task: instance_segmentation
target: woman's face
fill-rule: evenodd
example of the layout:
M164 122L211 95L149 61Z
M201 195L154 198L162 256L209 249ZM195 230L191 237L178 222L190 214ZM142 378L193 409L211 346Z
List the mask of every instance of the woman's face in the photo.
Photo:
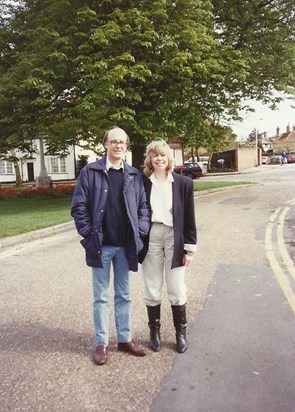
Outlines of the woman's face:
M151 163L154 170L167 170L168 168L168 158L166 155L158 153L153 153L151 157Z

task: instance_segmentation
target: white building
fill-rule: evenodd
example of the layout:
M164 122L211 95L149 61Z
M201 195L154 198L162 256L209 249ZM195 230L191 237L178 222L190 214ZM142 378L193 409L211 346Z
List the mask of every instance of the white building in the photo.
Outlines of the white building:
M45 166L48 174L53 181L70 180L75 178L75 152L74 148L70 148L69 153L66 157L62 158L55 156L45 154L44 157ZM23 157L21 153L18 155L19 160L18 162L23 182L33 182L40 174L42 168L40 152L40 148L41 140L37 139L35 143L38 150L29 158ZM16 177L15 168L13 163L5 160L0 160L0 183L12 183L16 181Z
M76 176L76 165L80 155L87 156L87 163L93 162L99 158L93 151L83 149L78 146L69 148L69 154L65 157L61 158L58 156L44 155L44 163L48 176L51 177L52 181L74 180ZM37 148L36 153L35 152L31 158L24 158L20 152L19 155L19 167L23 182L34 182L39 175L42 169L41 154L43 149L40 147L42 140L37 139L35 143ZM16 183L16 177L15 168L13 163L5 160L0 160L0 183ZM132 159L131 152L127 152L126 159L129 164L132 164ZM46 146L44 151L46 153Z

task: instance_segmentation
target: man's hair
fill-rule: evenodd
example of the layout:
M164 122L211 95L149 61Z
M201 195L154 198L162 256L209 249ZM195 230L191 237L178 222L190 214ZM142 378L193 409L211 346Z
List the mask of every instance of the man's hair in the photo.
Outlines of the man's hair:
M129 137L127 133L122 129L116 126L115 126L110 129L106 131L103 137L103 144L105 144L108 139L109 135L111 132L115 132L117 128L117 130L124 133L126 137L126 141L128 146L129 144Z
M145 175L149 177L153 172L152 159L152 157L159 154L165 156L167 156L168 160L168 165L166 170L169 172L173 172L174 168L174 159L172 150L168 144L163 140L161 139L157 139L159 140L152 141L147 147L145 153L144 167L143 171Z

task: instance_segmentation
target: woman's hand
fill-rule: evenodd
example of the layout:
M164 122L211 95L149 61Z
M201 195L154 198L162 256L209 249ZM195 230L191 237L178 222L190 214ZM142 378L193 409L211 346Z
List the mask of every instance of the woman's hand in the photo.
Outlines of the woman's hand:
M193 258L193 253L191 252L186 252L185 254L184 252L183 261L183 266L188 266L190 262Z

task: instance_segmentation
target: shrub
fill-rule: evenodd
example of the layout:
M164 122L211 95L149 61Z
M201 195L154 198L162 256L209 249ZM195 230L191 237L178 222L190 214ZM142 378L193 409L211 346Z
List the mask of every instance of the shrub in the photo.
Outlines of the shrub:
M25 198L40 197L59 197L65 195L72 195L75 187L75 183L59 184L57 183L52 185L52 187L48 188L37 188L34 186L25 186L21 188L16 188L18 187L12 186L0 187L0 198L15 197Z
M75 187L75 183L68 183L66 184L57 184L53 186L53 193L59 193L72 195L74 191Z

